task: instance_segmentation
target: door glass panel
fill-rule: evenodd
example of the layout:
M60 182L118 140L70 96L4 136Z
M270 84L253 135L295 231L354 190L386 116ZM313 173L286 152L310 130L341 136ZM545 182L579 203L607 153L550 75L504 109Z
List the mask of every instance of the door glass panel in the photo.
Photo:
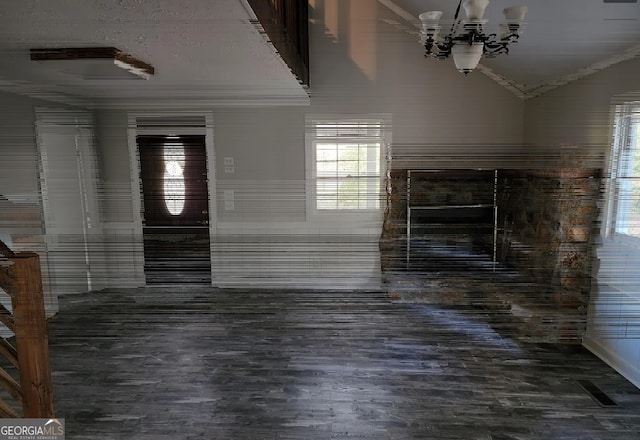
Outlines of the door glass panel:
M164 156L163 195L165 204L170 214L175 216L179 215L183 212L185 203L185 194L186 196L184 176L185 156L183 144L171 143L164 144Z

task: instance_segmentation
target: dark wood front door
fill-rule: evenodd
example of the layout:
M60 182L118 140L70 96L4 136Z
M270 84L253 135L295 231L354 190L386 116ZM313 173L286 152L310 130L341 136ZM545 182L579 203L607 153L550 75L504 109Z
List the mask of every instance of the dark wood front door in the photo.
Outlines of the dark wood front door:
M137 136L140 161L140 170L143 206L143 228L145 259L145 273L148 284L203 283L207 284L211 283L207 169L205 137L198 135L185 135L181 136Z

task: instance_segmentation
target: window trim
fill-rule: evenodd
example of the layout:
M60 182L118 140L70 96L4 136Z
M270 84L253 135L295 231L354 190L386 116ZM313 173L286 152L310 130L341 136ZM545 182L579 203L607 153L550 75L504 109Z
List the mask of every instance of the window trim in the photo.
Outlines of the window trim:
M613 106L613 116L611 122L610 146L608 150L608 158L607 163L608 179L606 191L606 212L604 232L606 237L615 242L640 248L640 236L633 235L618 231L616 225L619 218L619 213L620 201L618 196L619 192L618 176L620 169L622 156L620 151L629 139L630 133L630 124L619 126L618 122L620 118L636 116L640 115L640 100L633 100L622 103ZM639 144L636 149L640 148Z
M327 114L325 115L307 115L305 123L305 136L306 188L307 210L308 215L323 216L323 218L334 216L379 216L384 210L386 205L384 184L391 141L391 116L384 114L359 115L341 114ZM379 123L381 132L380 136L381 142L379 154L380 167L378 177L380 181L379 192L380 202L378 208L346 209L321 209L317 208L316 177L317 169L315 145L318 139L315 134L316 125L329 123L343 124L360 123Z

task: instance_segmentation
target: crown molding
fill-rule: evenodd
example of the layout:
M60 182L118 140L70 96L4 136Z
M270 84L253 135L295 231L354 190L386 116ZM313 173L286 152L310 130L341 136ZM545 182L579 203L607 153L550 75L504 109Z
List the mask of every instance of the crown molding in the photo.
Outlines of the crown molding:
M91 108L96 109L115 109L138 110L181 110L185 109L194 110L203 110L215 108L238 108L245 107L252 108L286 106L310 106L310 100L309 95L302 97L289 97L269 96L265 97L257 96L243 96L231 98L227 97L215 97L215 96L200 98L170 99L147 99L143 98L121 99L100 99L94 100L91 104Z
M0 79L0 90L11 93L39 100L57 103L72 106L84 108L90 108L92 105L92 101L84 98L46 89L39 85L35 85L30 83L19 83Z
M510 91L517 96L523 100L527 99L527 94L525 86L515 81L511 80L500 74L496 72L492 69L480 63L475 69L478 70L485 75L493 80L498 84Z
M632 47L621 53L613 55L603 60L554 80L547 81L525 88L525 99L533 98L541 95L549 91L562 86L583 78L617 64L636 58L640 56L640 44Z
M203 109L227 107L254 107L295 106L309 106L311 102L307 90L303 96L261 96L249 95L233 97L226 96L218 96L158 99L154 98L109 98L105 99L97 98L85 98L45 89L41 86L28 83L18 83L0 79L0 90L11 93L39 100L88 109L178 109Z

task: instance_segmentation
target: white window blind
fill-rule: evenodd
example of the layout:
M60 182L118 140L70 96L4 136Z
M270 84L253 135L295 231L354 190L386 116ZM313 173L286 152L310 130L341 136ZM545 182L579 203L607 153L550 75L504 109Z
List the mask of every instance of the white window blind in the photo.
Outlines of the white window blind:
M610 232L614 234L621 234L640 238L640 146L638 140L640 136L640 101L617 106L614 124L610 175L611 176L610 207L609 218Z
M329 121L315 122L312 128L313 132L312 141L314 163L315 201L317 210L376 210L380 208L381 186L381 152L384 142L382 121L358 120L356 121Z

